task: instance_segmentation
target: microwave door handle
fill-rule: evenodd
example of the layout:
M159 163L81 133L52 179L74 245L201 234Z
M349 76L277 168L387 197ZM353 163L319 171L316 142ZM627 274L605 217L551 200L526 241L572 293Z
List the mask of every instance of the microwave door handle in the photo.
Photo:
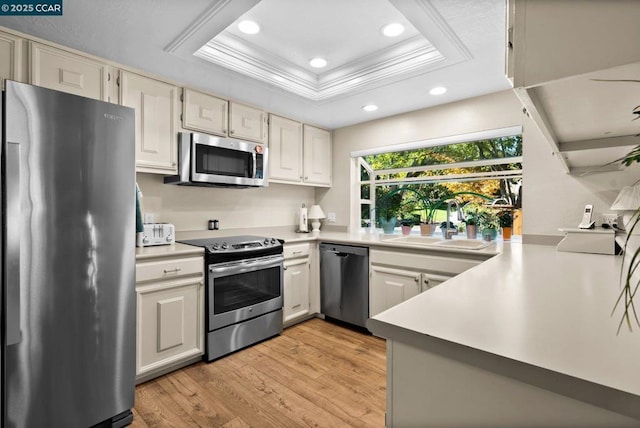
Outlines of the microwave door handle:
M257 155L254 151L254 153L252 153L252 169L250 173L250 178L255 178L257 166Z
M21 203L20 172L20 147L19 143L8 142L6 146L6 162L5 166L6 182L6 234L5 273L6 295L5 303L6 325L6 346L13 345L21 342L20 313L20 248L21 216L20 207Z

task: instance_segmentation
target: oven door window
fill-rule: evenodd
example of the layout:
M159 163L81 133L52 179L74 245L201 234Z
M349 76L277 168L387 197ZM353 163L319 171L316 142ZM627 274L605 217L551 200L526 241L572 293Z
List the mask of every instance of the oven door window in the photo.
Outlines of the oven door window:
M253 174L253 159L252 154L244 151L230 149L219 147L196 144L196 157L195 155L196 163L195 168L197 173L201 174L252 178Z
M263 269L215 278L213 290L214 294L214 314L216 315L257 304L263 302L279 297L281 293L280 278L280 266Z

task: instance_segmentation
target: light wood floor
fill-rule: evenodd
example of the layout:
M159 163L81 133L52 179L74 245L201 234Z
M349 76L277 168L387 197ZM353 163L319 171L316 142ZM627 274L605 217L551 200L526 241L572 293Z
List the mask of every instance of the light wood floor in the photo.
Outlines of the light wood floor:
M282 335L240 351L209 364L198 363L140 385L136 389L133 427L338 427L342 426L365 427L384 427L386 382L385 344L383 340L348 329L320 319L312 319L285 330Z

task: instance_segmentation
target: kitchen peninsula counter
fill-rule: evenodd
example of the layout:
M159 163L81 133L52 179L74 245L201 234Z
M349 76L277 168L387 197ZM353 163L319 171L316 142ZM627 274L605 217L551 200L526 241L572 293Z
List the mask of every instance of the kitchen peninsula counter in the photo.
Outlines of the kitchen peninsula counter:
M560 252L555 247L535 245L506 245L502 253L436 287L371 318L367 325L374 334L388 338L388 426L510 426L640 426L640 332L629 333L625 328L616 336L621 311L610 315L619 292L620 257Z

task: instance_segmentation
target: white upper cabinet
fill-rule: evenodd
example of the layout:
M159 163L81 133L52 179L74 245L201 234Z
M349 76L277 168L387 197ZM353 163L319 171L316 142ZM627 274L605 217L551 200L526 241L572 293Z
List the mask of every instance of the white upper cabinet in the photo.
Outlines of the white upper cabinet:
M23 81L22 68L22 51L23 39L4 32L0 32L0 86L4 89L4 80Z
M121 104L135 109L136 135L136 171L141 172L164 174L176 174L177 136L177 101L178 87L167 83L126 71L121 70L119 79Z
M189 89L185 88L183 94L183 128L215 135L227 136L228 112L228 101L223 99Z
M269 166L270 170L269 175L270 179L290 181L291 182L302 182L302 123L274 115L270 115L269 124Z
M527 87L568 77L640 61L640 51L638 45L640 38L640 2L624 0L592 1L582 2L571 0L540 1L536 0L509 0L507 16L507 76L512 78L514 87Z
M331 133L326 130L307 125L304 125L303 148L304 159L303 166L304 175L302 180L306 183L318 186L331 186L332 174L332 162Z
M253 141L260 143L266 144L268 137L268 131L267 114L262 110L252 107L232 102L229 102L229 136L238 139Z
M507 14L507 47L506 72L513 84L516 94L548 143L555 158L565 172L578 175L623 169L617 160L632 150L637 144L637 127L633 121L633 108L638 105L636 94L640 63L640 2L623 0L593 1L556 0L552 1L526 0L509 0Z
M30 41L29 45L30 55L30 83L35 85L81 96L105 101L109 101L110 66L105 63L73 53L46 45Z
M269 126L269 149L270 181L306 185L320 187L331 187L332 154L331 149L331 135L329 131L303 124L299 122L274 115L270 115Z

